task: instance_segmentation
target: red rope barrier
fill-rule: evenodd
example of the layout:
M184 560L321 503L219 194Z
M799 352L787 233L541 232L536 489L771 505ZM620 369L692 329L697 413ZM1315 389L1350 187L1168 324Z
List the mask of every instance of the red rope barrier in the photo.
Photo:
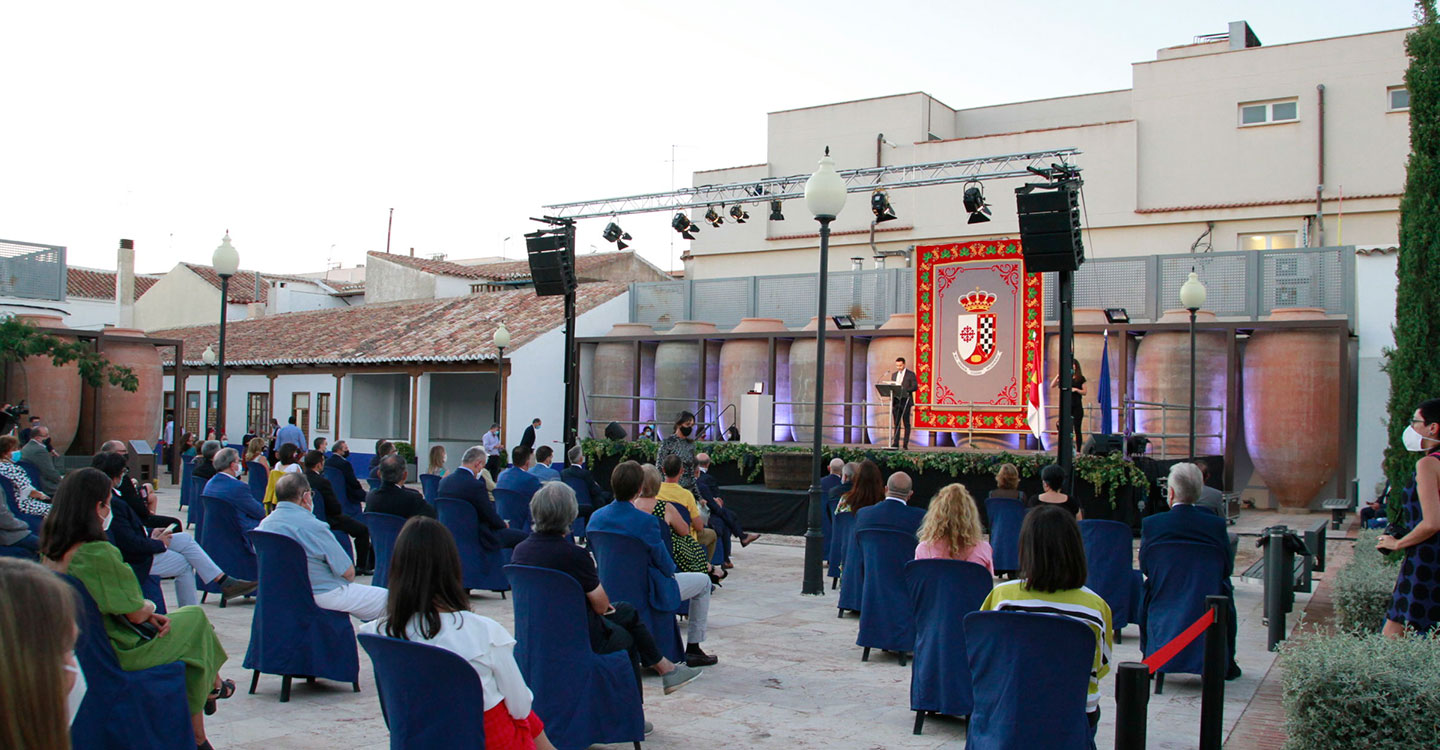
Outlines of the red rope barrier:
M1204 633L1207 627L1214 622L1214 609L1208 609L1199 619L1166 645L1143 660L1152 675L1197 638Z

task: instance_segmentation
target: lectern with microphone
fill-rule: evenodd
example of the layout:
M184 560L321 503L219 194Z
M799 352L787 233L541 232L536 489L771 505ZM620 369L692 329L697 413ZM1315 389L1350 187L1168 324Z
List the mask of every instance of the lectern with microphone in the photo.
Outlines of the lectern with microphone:
M885 449L899 449L891 443L895 443L895 429L893 413L894 398L905 398L906 394L901 389L900 384L882 382L875 385L876 391L882 399L889 399L888 408L884 409L884 413L888 422L887 437Z

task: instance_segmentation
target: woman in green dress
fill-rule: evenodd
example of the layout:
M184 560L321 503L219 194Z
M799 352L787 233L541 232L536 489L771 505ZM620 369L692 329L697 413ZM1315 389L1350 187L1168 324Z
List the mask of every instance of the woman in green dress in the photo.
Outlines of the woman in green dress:
M227 657L204 611L198 606L183 607L166 616L156 614L154 604L144 599L132 568L125 563L118 548L108 542L105 531L111 520L112 485L108 477L98 469L87 468L69 472L60 484L41 532L41 552L49 568L73 576L82 582L104 616L105 629L123 670L136 671L178 661L184 662L187 698L198 749L211 750L204 731L204 715L215 712L214 700L234 694L234 681L219 679L218 672ZM136 628L151 628L154 637L143 637Z

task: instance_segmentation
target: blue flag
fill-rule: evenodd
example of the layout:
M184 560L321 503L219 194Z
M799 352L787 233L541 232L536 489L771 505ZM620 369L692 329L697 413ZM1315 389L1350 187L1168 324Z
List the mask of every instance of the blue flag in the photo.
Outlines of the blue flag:
M1101 367L1098 386L1098 397L1100 413L1100 433L1105 434L1113 433L1112 426L1111 375L1108 359L1108 330L1105 335L1101 361Z

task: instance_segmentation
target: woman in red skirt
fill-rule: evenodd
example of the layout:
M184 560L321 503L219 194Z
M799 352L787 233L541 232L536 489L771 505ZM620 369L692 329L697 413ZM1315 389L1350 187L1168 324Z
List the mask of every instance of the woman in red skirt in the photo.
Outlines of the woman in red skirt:
M468 661L481 679L484 695L483 727L486 747L493 750L555 750L543 731L543 723L531 709L533 697L512 654L516 641L498 622L469 611L469 597L462 584L461 566L457 548L449 531L435 519L417 516L408 520L395 542L388 578L389 595L386 616L362 627L363 631L440 647L452 651Z

